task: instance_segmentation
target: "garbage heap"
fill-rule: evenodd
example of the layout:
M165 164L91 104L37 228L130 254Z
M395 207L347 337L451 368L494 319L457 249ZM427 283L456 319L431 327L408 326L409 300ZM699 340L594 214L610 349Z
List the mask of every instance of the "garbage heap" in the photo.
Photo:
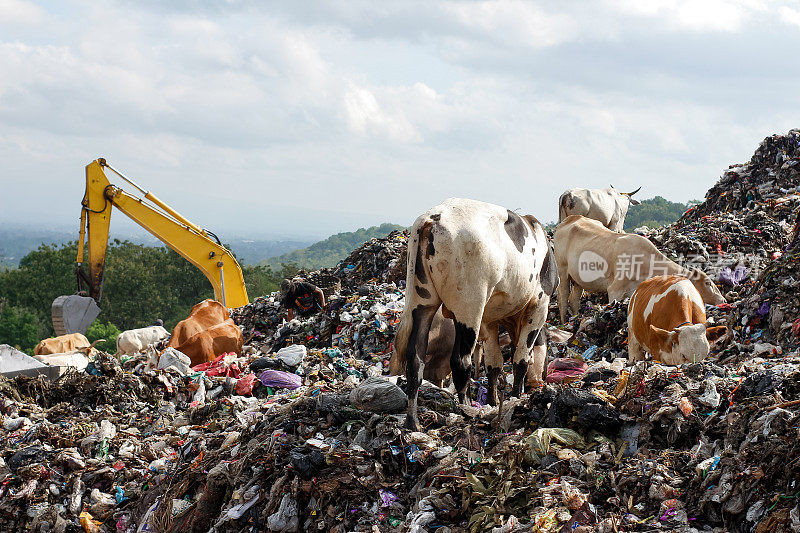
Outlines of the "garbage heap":
M246 306L233 310L231 317L242 328L245 343L265 353L279 349L288 344L301 343L313 347L338 347L361 358L382 356L388 357L397 324L404 305L405 266L408 231L394 231L386 237L371 239L354 251L335 268L300 274L304 279L319 286L326 294L326 310L309 317L299 317L288 323L284 323L285 313L278 294L259 297Z
M800 203L800 130L791 130L788 134L768 136L758 147L749 162L730 166L707 193L704 202L691 208L674 224L656 229L638 228L637 232L646 235L661 251L689 267L699 268L716 277L724 270L722 281L728 300L738 300L745 294L738 285L746 285L754 279L769 262L779 257L790 242ZM734 271L738 266L743 279L733 279L728 270Z
M286 323L276 295L266 295L231 313L246 339L242 354L223 354L214 361L190 368L180 352L151 350L120 361L101 351L83 372L71 371L52 383L41 378L1 379L0 531L100 531L246 531L517 532L747 532L800 531L800 355L795 340L800 302L794 296L800 279L795 252L758 233L763 215L771 218L787 236L792 217L762 207L766 201L796 202L783 190L797 156L795 132L766 140L746 169L745 188L718 183L706 201L731 209L716 215L702 206L653 238L673 234L661 243L695 242L716 251L709 226L728 239L724 252L764 249L766 265L760 273L730 271L729 303L707 309L709 317L734 329L704 361L675 367L650 362L626 363L626 304L591 297L567 325L548 328L547 385L521 398L510 397L511 366L507 364L500 406L486 406L485 378L470 384L470 405L458 405L450 391L425 383L419 395L421 432L404 430L406 404L403 379L385 375L395 327L403 306L402 275L406 234L366 243L335 269L308 276L337 276L342 284L325 313ZM780 188L767 189L773 171Z
M353 289L367 282L394 283L403 287L406 276L406 262L407 246L409 234L408 230L396 230L383 238L373 238L354 251L346 258L340 262L332 273L341 279L343 287Z
M389 357L395 330L404 306L403 292L393 283L364 283L351 293L347 284L340 293L328 299L326 310L309 317L298 317L289 322L285 322L286 310L282 308L278 294L257 298L249 304L233 311L231 315L234 321L243 331L245 343L263 353L269 353L291 344L301 343L310 347L337 347L360 358L378 358L385 359Z
M177 366L149 369L143 356L120 363L103 353L94 362L96 375L72 372L57 382L21 377L2 382L4 426L0 527L5 531L388 531L599 531L788 531L800 524L797 481L800 475L800 357L762 352L722 366L710 361L675 368L644 362L624 369L624 360L589 360L578 377L566 375L523 399L508 398L499 406L458 406L449 391L425 383L420 394L422 432L403 430L406 397L397 378L385 379L382 364L346 357L339 349L311 350L290 347L272 355L231 356L203 371L182 372Z
M764 206L771 206L770 215L777 220L788 220L794 215L798 206L798 186L800 182L800 130L794 129L784 135L780 134L773 135L763 139L748 163L731 165L714 187L709 190L703 203L695 207L690 217L694 219L706 216L731 212L735 213Z

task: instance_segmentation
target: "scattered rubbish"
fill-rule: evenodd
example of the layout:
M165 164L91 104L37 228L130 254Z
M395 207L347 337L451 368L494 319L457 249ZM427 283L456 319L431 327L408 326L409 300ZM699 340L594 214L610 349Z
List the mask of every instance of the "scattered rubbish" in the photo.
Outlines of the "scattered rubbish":
M677 366L627 361L627 304L592 295L568 324L548 327L548 383L517 399L503 380L499 405L485 406L486 377L471 382L472 405L459 405L450 390L423 381L419 395L421 432L406 431L404 378L387 377L393 338L403 308L407 233L402 231L364 244L334 268L304 275L326 291L326 310L287 322L277 294L258 297L218 321L241 330L221 333L236 349L194 351L197 365L191 366L192 335L167 350L153 348L121 358L80 345L87 365L60 369L55 377L23 374L0 378L0 531L283 531L490 531L499 532L787 531L800 528L800 464L796 430L800 417L800 253L792 227L800 207L800 131L767 138L747 164L730 167L702 202L670 227L640 231L672 257L693 253L702 260L693 266L715 273L728 303L706 308L709 323L729 325L731 332L702 362ZM504 346L505 375L513 375L510 346ZM736 262L719 266L719 257Z

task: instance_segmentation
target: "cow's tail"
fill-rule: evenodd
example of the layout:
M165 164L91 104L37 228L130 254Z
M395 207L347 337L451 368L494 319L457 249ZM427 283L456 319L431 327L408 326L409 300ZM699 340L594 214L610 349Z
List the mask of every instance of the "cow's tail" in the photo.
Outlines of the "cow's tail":
M418 218L411 230L408 246L407 257L407 270L405 294L405 306L395 335L394 346L389 369L391 375L400 375L405 373L407 364L407 351L413 327L413 310L419 306L436 302L437 307L441 303L431 280L428 265L428 259L433 249L431 230L436 220L428 216Z

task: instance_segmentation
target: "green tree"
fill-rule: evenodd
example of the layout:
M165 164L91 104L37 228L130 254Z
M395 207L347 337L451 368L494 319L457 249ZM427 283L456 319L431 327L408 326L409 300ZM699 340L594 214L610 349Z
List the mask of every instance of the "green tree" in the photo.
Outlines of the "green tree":
M97 320L114 324L123 330L151 325L157 318L162 318L168 329L187 316L192 306L201 300L213 297L213 291L209 282L199 270L168 248L143 246L116 240L110 243L107 254L105 278L100 306L102 311ZM0 296L12 306L29 310L38 320L40 338L53 335L49 306L57 296L76 293L75 265L76 243L71 243L58 247L43 245L23 258L18 268L0 273Z
M8 344L31 355L33 354L33 350L39 341L39 322L36 316L30 311L12 306L0 301L0 343L4 344Z
M645 225L649 227L658 227L670 224L678 220L687 209L694 204L690 202L686 204L673 202L667 200L659 195L653 198L643 200L637 205L631 205L626 217L624 227L624 231L631 231L636 228Z
M104 342L97 343L96 348L109 353L116 353L116 341L117 337L121 332L115 325L110 322L105 323L95 320L89 327L86 332L86 337L91 343L104 338Z

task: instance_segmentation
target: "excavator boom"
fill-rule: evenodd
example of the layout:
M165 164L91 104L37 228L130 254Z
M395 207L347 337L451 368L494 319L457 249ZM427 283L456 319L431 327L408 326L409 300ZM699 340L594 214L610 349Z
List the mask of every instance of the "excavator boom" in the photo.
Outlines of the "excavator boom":
M216 300L231 308L245 305L249 302L241 269L232 254L209 232L190 222L153 194L143 189L108 165L104 159L98 159L86 166L86 189L82 204L77 260L77 270L79 290L85 285L89 296L98 303L102 296L111 211L115 207L202 271L213 287ZM72 333L69 329L86 328L100 310L89 319L90 313L86 314L86 309L91 307L80 295L56 298L52 308L54 326L57 334ZM110 183L104 169L109 169L137 189L143 197L137 197ZM88 243L88 273L83 269L84 243ZM73 314L85 313L80 321L74 316L67 316L68 309L74 309Z

